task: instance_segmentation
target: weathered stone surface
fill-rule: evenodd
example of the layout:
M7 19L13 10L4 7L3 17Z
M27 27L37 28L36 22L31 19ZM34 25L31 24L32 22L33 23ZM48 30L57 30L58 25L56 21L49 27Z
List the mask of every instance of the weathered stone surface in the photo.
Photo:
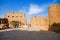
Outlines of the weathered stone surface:
M18 21L22 23L19 25L26 25L27 24L25 14L22 12L7 12L5 15L5 19L6 17L9 21L9 25L11 22L12 21Z
M30 22L31 26L36 27L37 27L43 30L44 29L48 29L48 17L44 16L33 16L30 18Z
M60 4L54 4L52 5L48 8L48 9L49 21L49 25L52 25L54 23L60 23Z

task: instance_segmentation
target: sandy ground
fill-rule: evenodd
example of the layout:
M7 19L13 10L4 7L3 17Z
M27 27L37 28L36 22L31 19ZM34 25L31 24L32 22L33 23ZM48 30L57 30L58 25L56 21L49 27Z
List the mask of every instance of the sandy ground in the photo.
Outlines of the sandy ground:
M8 31L0 32L0 40L60 40L60 34L54 33L55 32L44 31L40 30L42 31L28 31L16 30L10 30L12 31Z

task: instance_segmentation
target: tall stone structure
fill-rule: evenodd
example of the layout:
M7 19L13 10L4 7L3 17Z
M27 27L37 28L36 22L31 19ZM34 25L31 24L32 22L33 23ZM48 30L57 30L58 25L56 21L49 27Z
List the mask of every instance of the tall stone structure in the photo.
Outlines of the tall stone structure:
M30 25L33 27L37 27L43 30L46 29L48 29L48 17L44 16L32 16L30 19Z
M55 4L51 5L48 9L48 13L49 19L49 23L50 27L53 23L60 23L60 4Z
M27 24L25 14L22 12L8 12L5 14L5 18L7 18L9 22L9 24L13 21L17 21L21 23L20 25L26 25Z

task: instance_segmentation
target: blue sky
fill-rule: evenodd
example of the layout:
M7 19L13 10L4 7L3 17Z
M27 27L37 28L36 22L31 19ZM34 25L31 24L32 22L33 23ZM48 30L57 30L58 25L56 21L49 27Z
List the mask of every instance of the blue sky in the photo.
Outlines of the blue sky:
M5 13L8 12L25 12L27 19L28 19L32 16L47 16L48 14L48 7L53 4L60 4L59 0L0 0L0 17L4 17Z

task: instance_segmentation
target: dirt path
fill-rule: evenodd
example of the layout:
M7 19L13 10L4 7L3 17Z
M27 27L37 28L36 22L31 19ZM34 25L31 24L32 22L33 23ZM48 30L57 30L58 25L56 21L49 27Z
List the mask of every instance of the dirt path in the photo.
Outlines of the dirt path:
M28 31L15 30L12 30L14 31L9 31L5 32L7 31L3 32L0 32L0 40L60 40L60 34L57 34L53 32L43 31L38 31L40 32L34 31L35 32L31 31L30 32Z

